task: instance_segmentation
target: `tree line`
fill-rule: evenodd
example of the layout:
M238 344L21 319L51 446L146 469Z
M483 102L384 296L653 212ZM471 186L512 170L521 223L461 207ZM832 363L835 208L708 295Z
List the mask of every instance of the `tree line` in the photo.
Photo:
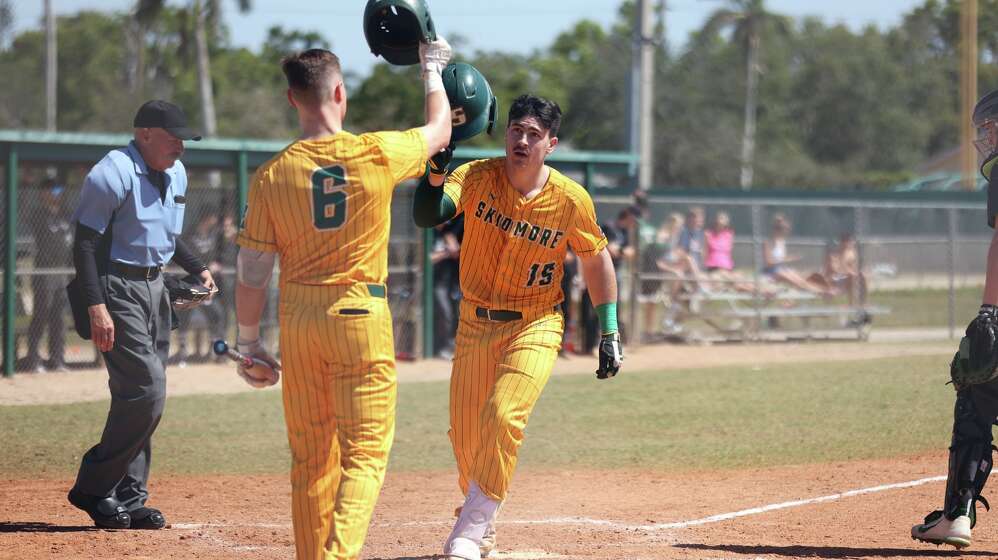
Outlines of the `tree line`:
M896 26L884 29L871 26L858 30L812 18L793 19L768 11L763 0L727 0L681 48L668 49L663 21L655 27L654 182L659 187L735 187L747 181L756 188L881 188L908 179L918 164L959 144L959 0L928 0L904 15ZM58 18L58 129L65 131L128 131L137 99L164 97L179 103L203 129L207 91L219 136L288 139L297 134L295 116L283 101L284 82L277 63L288 52L314 47L336 48L320 32L273 27L258 50L234 47L220 18L220 0L192 0L184 6L169 6L160 0L140 0L130 13L83 12ZM566 112L560 138L571 149L626 151L631 55L635 32L635 1L625 0L609 27L583 19L531 54L471 51L462 37L450 37L458 59L474 64L486 75L502 104L527 91L557 100ZM44 31L38 28L3 38L12 4L0 0L0 74L9 77L0 93L0 129L44 129ZM357 132L416 124L422 118L423 92L414 67L393 67L381 62L364 78L350 72L345 60L351 103L346 127ZM979 0L980 92L997 87L998 0ZM471 140L477 146L501 146L502 134ZM252 10L250 1L240 0L239 9Z

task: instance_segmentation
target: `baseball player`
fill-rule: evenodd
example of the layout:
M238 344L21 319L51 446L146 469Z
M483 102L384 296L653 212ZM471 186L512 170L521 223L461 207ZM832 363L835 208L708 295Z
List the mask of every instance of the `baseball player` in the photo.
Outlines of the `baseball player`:
M416 224L427 228L464 212L465 232L460 255L460 283L463 294L450 389L450 437L457 463L460 487L466 498L444 548L450 560L477 560L489 554L495 543L494 521L502 500L506 498L529 416L550 375L561 344L564 321L559 309L564 258L569 245L578 257L603 329L597 377L606 378L617 374L622 358L616 320L617 286L606 238L597 224L592 200L583 187L543 163L556 146L562 111L555 102L525 94L514 101L509 111L506 139L506 157L470 162L446 175L453 146L432 158L429 173L417 189L413 212Z
M988 502L981 494L992 468L992 426L998 419L998 374L996 368L998 357L998 254L998 232L988 251L983 302L978 315L969 325L951 367L951 374L956 393L953 427L943 508L927 515L923 523L913 526L911 532L913 539L936 544L949 544L959 549L971 545L971 530L976 523L976 504L979 500L988 509ZM998 89L982 97L975 108L972 119L980 137L975 143L984 160L981 171L989 183L987 199L987 223L994 229L998 208L998 179L993 172L994 163L998 161Z
M424 173L428 157L448 144L451 130L450 107L440 77L452 51L443 38L418 47L426 93L426 126L401 132L382 132L354 135L342 129L348 100L338 57L324 49L311 49L285 58L281 64L288 83L287 100L297 110L302 136L257 170L250 186L246 218L238 237L237 290L238 350L281 368L259 341L259 324L276 255L281 257L279 319L284 381L283 398L291 455L292 511L297 559L355 559L360 553L382 483L394 432L396 385L392 324L385 288L391 200L396 184Z

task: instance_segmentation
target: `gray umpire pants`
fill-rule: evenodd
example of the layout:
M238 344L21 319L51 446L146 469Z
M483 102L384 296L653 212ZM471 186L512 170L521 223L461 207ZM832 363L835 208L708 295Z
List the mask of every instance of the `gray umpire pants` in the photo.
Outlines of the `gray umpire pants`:
M162 274L152 280L127 278L110 273L103 277L107 306L115 327L114 348L103 354L108 372L111 403L101 441L84 454L76 481L77 490L88 495L102 497L115 497L129 510L141 507L148 497L147 484L151 458L150 440L163 414L166 396L165 364L168 357L171 322L171 312L168 293L164 288Z

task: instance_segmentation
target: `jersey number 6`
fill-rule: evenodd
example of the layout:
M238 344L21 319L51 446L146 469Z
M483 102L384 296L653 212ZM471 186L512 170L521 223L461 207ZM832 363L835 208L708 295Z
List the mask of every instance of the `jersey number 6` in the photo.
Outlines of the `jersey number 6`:
M317 169L311 176L312 193L313 221L316 228L320 230L338 229L344 224L347 216L347 195L344 189L347 185L345 168L341 165L334 165Z

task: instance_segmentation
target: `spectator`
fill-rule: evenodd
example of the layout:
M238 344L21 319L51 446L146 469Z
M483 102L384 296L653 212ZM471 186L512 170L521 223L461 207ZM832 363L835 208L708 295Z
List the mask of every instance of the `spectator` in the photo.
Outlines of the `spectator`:
M621 285L621 272L624 264L633 265L635 254L635 248L632 240L639 227L638 217L642 214L640 207L630 205L619 212L614 222L599 224L608 242L607 249L613 263L618 286ZM590 355L600 340L599 325L588 292L580 275L580 280L583 284L579 322L582 329L582 337L580 353ZM622 337L626 340L627 332L622 330ZM620 323L622 329L624 324Z
M181 323L178 333L178 351L173 361L181 367L185 367L188 360L196 362L208 361L212 356L211 344L214 339L225 339L226 323L225 310L222 302L216 297L210 301L202 304L187 312L178 312ZM189 239L189 246L192 251L202 262L206 263L213 277L218 278L220 267L217 256L221 237L217 214L210 212L202 216Z
M670 242L672 238L666 230L666 224L664 223L658 228L653 230L650 236L640 233L641 243L639 250L639 283L638 299L642 312L643 322L642 333L646 336L652 333L659 302L659 295L664 281L657 277L662 271L658 263L665 253L672 250ZM642 226L638 225L639 231Z
M675 297L682 288L684 283L692 280L694 288L698 288L702 279L701 269L695 259L681 247L682 233L688 230L684 227L684 217L678 213L671 213L659 229L656 236L659 249L659 255L656 263L658 270L674 276L670 290L670 296Z
M32 314L28 334L28 354L26 360L26 369L37 372L52 371L68 371L64 359L65 334L64 311L66 300L62 275L46 269L57 269L69 267L72 263L72 253L73 231L62 201L63 187L52 178L44 183L40 196L40 213L31 223L35 244L34 268L36 273L31 277L33 300ZM42 362L39 348L47 330L48 361Z
M566 253L561 284L563 295L563 300L561 306L564 317L565 328L563 333L562 346L559 355L564 356L566 352L575 352L577 339L579 318L573 309L573 289L578 272L578 259L569 247Z
M786 242L791 231L791 225L788 219L782 214L776 214L772 222L771 237L764 242L763 249L764 267L762 272L775 281L786 284L801 290L821 295L829 296L834 295L834 291L827 288L804 277L789 265L800 260L799 256L787 255Z
M705 231L705 245L706 249L705 268L711 279L717 281L718 288L724 289L729 287L739 292L752 293L757 292L757 287L752 283L747 281L734 271L734 264L732 255L734 243L734 231L730 224L730 218L727 212L721 211L716 214L711 228ZM769 296L773 294L771 290L761 289L764 295Z
M635 217L637 237L640 242L640 247L653 244L655 240L657 229L651 220L647 195L647 191L638 189L633 192L633 203L629 210Z
M682 330L677 321L683 307L681 300L683 291L694 294L701 292L703 287L701 270L694 258L680 247L681 232L685 231L683 215L677 213L671 213L659 229L657 239L660 248L659 257L656 263L658 270L669 275L668 285L670 303L662 323L665 334L675 334Z
M612 259L615 269L618 269L622 261L630 262L633 258L635 253L631 238L638 225L638 217L641 211L636 207L632 206L623 209L619 212L615 221L610 224L605 223L601 225L608 242L607 247Z
M866 280L859 266L859 257L855 237L850 233L843 233L839 238L838 243L830 248L826 254L823 272L813 274L809 279L814 283L822 285L828 290L838 293L845 292L848 298L849 305L866 304L867 289Z
M721 211L716 214L711 228L704 232L706 250L705 267L708 272L733 271L734 267L732 254L734 241L734 232L730 224L730 216L725 212Z
M434 240L431 256L433 271L435 317L434 356L446 359L453 358L454 342L458 321L457 311L461 296L459 281L460 238L463 234L463 216L436 226L433 230Z
M222 219L222 224L218 232L218 246L215 255L215 260L209 263L209 269L212 273L220 290L214 300L218 302L221 318L218 332L222 334L222 338L228 338L230 320L234 315L235 271L238 248L236 241L238 233L238 227L234 216L227 212ZM215 356L215 361L220 362L226 359L222 356Z
M701 271L704 266L704 255L705 237L704 233L705 217L704 209L698 206L694 206L689 209L686 215L686 221L679 237L678 244L679 248L681 249L692 258Z

